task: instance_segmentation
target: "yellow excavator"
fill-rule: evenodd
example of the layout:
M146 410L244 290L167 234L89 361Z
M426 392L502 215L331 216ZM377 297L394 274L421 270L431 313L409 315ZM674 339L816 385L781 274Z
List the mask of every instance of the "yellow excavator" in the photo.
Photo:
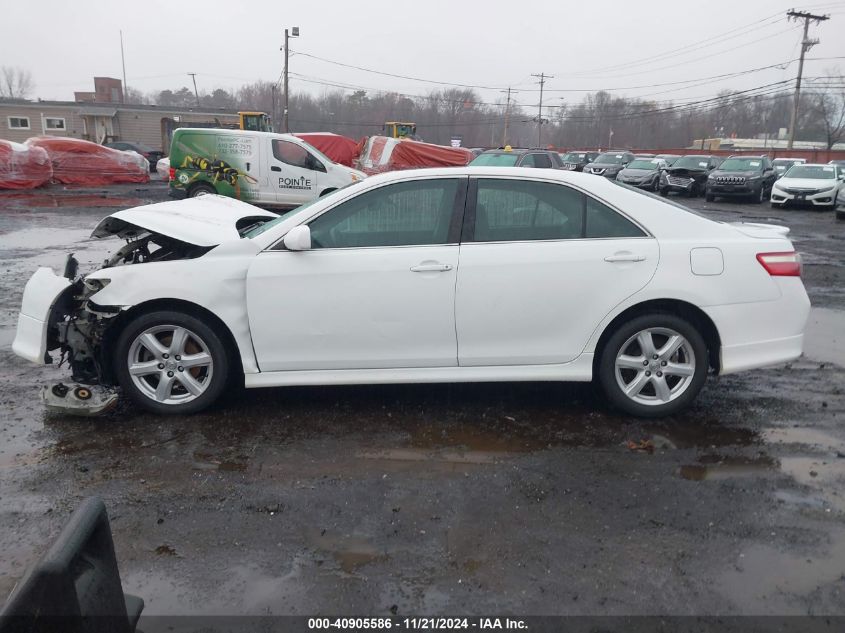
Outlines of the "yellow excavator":
M239 112L239 129L244 130L269 132L273 131L270 116L263 112Z
M386 122L384 125L384 135L390 138L412 138L416 137L416 124L409 122Z

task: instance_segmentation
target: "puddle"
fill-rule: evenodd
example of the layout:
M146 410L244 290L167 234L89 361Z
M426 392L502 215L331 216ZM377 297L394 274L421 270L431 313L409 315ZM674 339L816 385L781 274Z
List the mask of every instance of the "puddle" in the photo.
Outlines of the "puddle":
M389 556L376 548L366 540L356 536L344 536L324 531L310 533L307 538L311 546L319 550L330 553L342 571L349 574L353 573L363 566L376 562L389 560Z
M0 210L11 209L46 208L91 207L124 207L128 208L145 204L150 201L139 198L110 197L103 195L77 195L37 193L20 193L0 196Z
M761 435L762 439L769 444L781 445L788 444L799 444L806 445L826 451L845 452L845 440L833 436L826 432L814 428L796 427L785 428L767 429Z
M803 554L795 551L785 552L767 545L753 545L741 553L734 562L734 568L724 574L719 582L714 583L741 611L742 615L771 615L770 606L774 604L783 609L783 595L805 597L826 585L831 585L840 581L845 565L845 534L840 529L830 533L831 542L822 554ZM801 615L808 615L806 601L802 599L796 608L801 609Z
M198 452L194 452L194 462L193 467L198 470L215 470L227 472L242 472L247 470L248 463L246 457L240 456L244 461L225 459L220 459L208 453Z
M804 357L817 361L833 363L845 367L845 311L813 307L806 328L804 343Z
M681 478L693 481L716 480L747 476L764 475L768 472L774 472L778 466L777 460L767 456L761 456L753 458L741 457L726 457L706 455L698 459L699 463L680 466L679 473Z

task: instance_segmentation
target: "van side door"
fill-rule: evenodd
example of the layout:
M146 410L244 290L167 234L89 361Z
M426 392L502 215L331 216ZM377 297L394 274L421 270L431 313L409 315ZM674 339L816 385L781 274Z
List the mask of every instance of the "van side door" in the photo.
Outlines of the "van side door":
M287 207L296 207L317 197L320 190L318 180L325 172L325 166L320 163L321 171L315 170L315 159L303 146L283 138L271 138L270 152L268 158L270 189L275 192L275 204Z

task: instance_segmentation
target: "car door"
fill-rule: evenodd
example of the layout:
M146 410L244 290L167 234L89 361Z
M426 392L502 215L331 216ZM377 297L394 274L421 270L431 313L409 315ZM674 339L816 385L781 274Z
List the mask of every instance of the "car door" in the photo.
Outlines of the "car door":
M595 328L616 305L645 286L658 266L658 243L631 220L599 200L566 185L526 179L486 178L471 181L468 206L461 246L456 299L456 320L460 366L553 364L569 362L581 354Z
M420 179L384 185L342 202L309 222L313 248L305 251L287 251L281 244L257 255L249 270L247 280L247 304L254 347L261 371L398 368L457 366L457 347L454 311L455 285L459 251L458 242L466 192L466 177Z
M297 206L317 197L319 190L319 176L325 173L326 168L321 163L322 171L315 170L315 160L304 147L294 142L281 138L273 138L271 142L271 151L269 155L270 186L274 191L275 203L284 206Z

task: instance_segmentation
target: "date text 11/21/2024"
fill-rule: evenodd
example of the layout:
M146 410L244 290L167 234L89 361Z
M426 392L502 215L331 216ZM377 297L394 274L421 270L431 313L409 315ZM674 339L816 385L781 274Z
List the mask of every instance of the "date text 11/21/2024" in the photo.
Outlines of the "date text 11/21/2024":
M308 618L308 630L325 630L336 629L357 631L362 630L388 630L395 629L418 630L523 630L529 627L524 620L516 618L479 617L468 618L420 617L407 618Z

